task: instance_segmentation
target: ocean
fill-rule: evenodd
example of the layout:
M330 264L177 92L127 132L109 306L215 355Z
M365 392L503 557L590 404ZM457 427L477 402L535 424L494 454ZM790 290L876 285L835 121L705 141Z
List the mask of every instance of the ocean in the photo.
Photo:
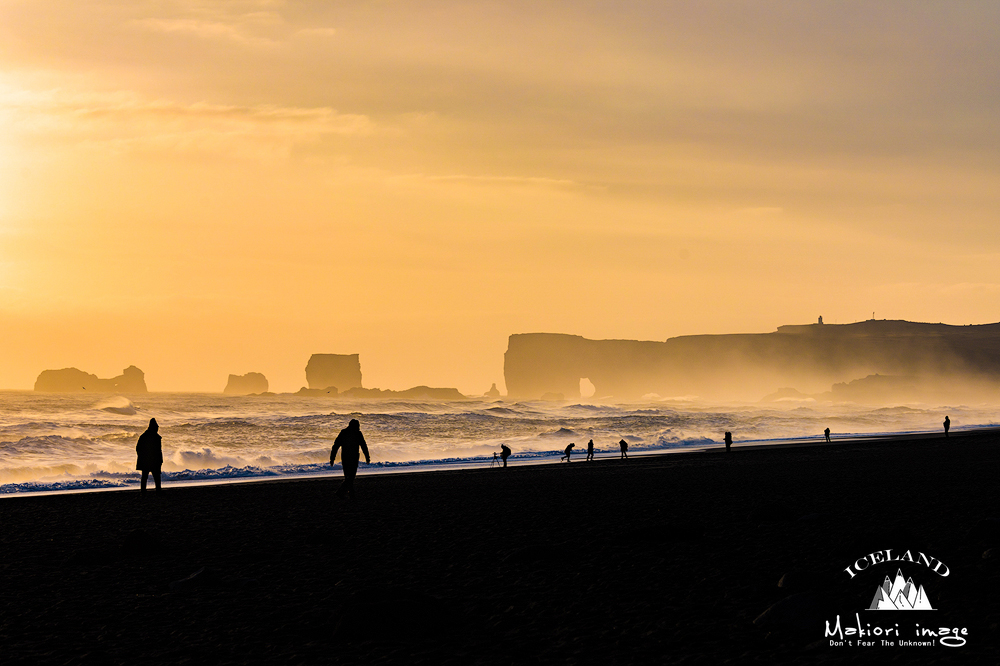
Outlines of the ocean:
M282 395L256 396L186 393L152 393L140 396L35 393L28 391L1 391L0 396L0 495L137 487L134 444L152 416L157 420L163 440L163 483L211 483L340 473L328 464L333 439L352 417L359 419L372 455L372 465L362 465L361 474L488 466L504 442L514 451L510 464L557 462L568 442L576 442L575 454L582 460L588 439L594 439L598 457L619 456L618 440L627 439L631 455L721 446L724 431L733 431L735 446L821 439L827 426L835 437L941 431L944 415L950 415L953 430L997 426L995 405L905 405L882 407L802 401L719 405L702 404L693 399L670 399L631 404L579 402L512 402L475 399L455 402L361 401Z

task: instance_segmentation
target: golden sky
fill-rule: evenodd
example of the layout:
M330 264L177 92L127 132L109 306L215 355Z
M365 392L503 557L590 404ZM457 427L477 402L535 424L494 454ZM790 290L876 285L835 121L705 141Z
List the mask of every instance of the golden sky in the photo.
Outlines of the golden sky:
M659 339L693 333L768 332L786 323L845 323L872 317L965 324L1000 321L1000 8L993 2L447 2L224 0L0 0L0 387L30 388L42 369L72 366L106 377L133 363L144 370L150 390L222 390L229 373L264 372L277 392L303 386L310 353L360 353L366 386L399 389L425 383L479 394L502 380L503 353L510 333L548 331L602 338Z

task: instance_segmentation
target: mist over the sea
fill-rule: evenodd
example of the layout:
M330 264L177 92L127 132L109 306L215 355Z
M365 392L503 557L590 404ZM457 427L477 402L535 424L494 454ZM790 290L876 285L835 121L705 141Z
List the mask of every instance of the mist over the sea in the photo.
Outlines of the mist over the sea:
M554 461L570 441L580 449L593 438L599 455L617 452L621 437L630 442L630 453L681 450L721 445L723 432L732 431L737 442L774 442L793 439L821 439L826 426L837 436L927 431L939 431L944 414L949 414L956 430L998 423L990 406L919 404L879 407L791 400L764 405L752 403L708 404L682 398L619 404L588 402L511 402L482 400L427 402L322 400L288 395L235 397L215 394L151 394L141 397L47 394L9 391L0 393L0 494L138 485L134 444L152 416L162 427L165 481L222 481L252 477L285 477L328 473L331 442L352 417L360 420L372 453L372 470L412 469L488 465L502 442L514 449L513 463Z

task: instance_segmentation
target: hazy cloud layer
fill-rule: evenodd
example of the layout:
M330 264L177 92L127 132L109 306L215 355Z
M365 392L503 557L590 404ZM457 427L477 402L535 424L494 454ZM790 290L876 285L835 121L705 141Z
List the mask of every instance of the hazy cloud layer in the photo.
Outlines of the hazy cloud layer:
M278 391L298 388L301 360L314 352L361 352L370 384L393 388L433 382L482 391L499 378L506 334L534 330L659 339L682 333L772 330L778 324L815 320L847 322L871 315L963 323L997 320L1000 299L992 266L1000 250L1000 90L995 83L1000 56L1000 7L991 3L889 2L614 3L169 1L35 2L11 0L0 9L0 299L6 335L24 349L0 374L0 386L29 386L41 368L85 364L100 374L137 362L154 388L215 388L229 372L264 371ZM67 311L86 325L65 336L61 322ZM116 354L95 343L110 336L122 342Z

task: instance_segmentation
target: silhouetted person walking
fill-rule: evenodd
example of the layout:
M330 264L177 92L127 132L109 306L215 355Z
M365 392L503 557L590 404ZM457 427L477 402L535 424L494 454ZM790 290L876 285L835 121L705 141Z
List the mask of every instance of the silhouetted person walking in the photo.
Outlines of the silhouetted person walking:
M155 418L151 418L147 430L140 435L136 445L137 461L136 469L142 471L140 488L141 493L145 493L149 474L152 473L157 493L161 491L161 469L163 461L161 443L161 437L158 433L158 425Z
M622 438L619 443L621 452L621 459L627 459L627 455L628 443Z
M559 459L561 460L565 459L569 464L572 450L575 446L575 443L571 443L564 449L564 455Z
M831 432L829 428L826 428L824 431L825 437L825 441L829 443L832 441L831 438Z
M594 458L594 442L591 438L588 443L586 461L592 461Z
M946 439L949 435L950 423L950 419L946 414L946 416L943 423L945 435L946 435Z
M726 431L724 435L724 439L725 447L728 454L732 445L732 434L730 431Z
M505 444L501 444L501 454L502 464L505 469L507 466L507 459L511 454L511 449Z
M341 457L344 480L337 492L338 497L353 496L353 488L361 452L364 453L366 464L370 462L370 457L366 442L360 430L360 425L358 419L352 419L347 426L338 435L332 448L330 458L330 465L333 466L337 452L341 451Z

